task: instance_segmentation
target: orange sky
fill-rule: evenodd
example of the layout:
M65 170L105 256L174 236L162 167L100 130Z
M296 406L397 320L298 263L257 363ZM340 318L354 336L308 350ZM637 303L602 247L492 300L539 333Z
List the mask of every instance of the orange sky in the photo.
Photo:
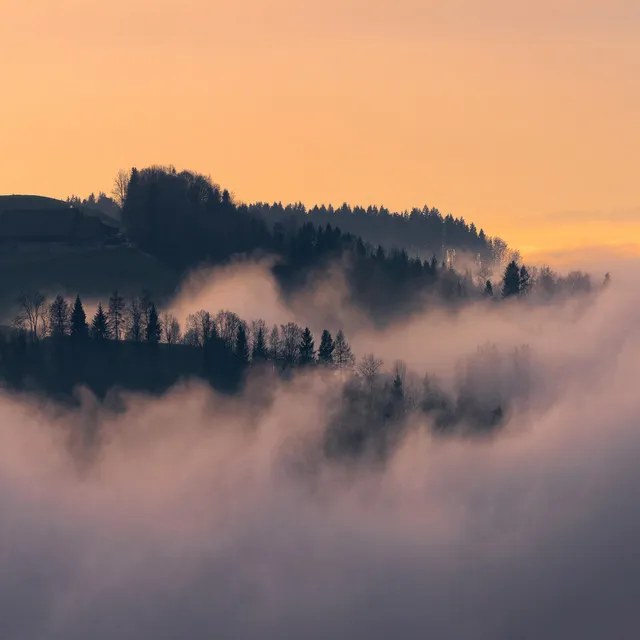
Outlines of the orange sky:
M35 193L57 197L109 189L117 168L166 163L207 173L242 199L377 204L399 209L427 204L466 218L527 252L603 244L640 242L640 0L174 0L0 0L0 193Z

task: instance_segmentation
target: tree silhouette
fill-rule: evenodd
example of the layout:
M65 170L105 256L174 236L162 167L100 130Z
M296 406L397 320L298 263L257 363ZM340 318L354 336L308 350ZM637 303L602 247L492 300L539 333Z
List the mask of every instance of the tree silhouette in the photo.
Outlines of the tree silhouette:
M143 312L141 303L139 298L135 297L130 300L129 306L126 309L126 318L127 332L126 330L127 339L136 342L141 342L143 335Z
M123 169L120 169L116 175L111 193L117 205L121 208L123 207L126 200L128 188L131 176L130 172Z
M350 345L346 341L343 331L339 330L335 339L333 356L335 365L339 368L345 369L350 368L354 365L355 361Z
M56 297L49 307L49 331L51 336L58 339L68 335L70 327L70 313L68 304L61 295L57 295Z
M531 283L530 282L530 275L528 270L525 265L521 265L519 276L519 281L520 287L519 293L522 297L529 293Z
M181 339L181 330L180 323L174 315L169 313L165 313L161 323L164 337L164 341L168 344L178 344Z
M506 267L503 278L502 293L502 298L507 298L519 295L520 291L520 269L515 261L511 261Z
M237 331L234 353L244 367L249 364L250 351L244 323L241 323Z
M319 362L325 365L333 364L334 359L333 356L335 346L330 332L325 329L322 334L320 345L318 352L318 358Z
M157 345L160 341L162 333L162 328L159 319L155 304L151 303L149 309L148 319L145 330L145 336L146 342L153 345Z
M103 341L110 339L110 333L106 314L105 314L101 303L100 303L92 321L91 330L91 335L94 340Z
M86 315L79 295L77 295L71 313L70 328L70 332L72 339L79 341L88 337L89 333L89 328L87 322Z
M384 364L383 360L377 358L372 354L365 354L357 365L356 371L366 382L369 388L369 392L372 393L374 384L379 372Z
M36 341L45 335L46 327L46 317L47 313L46 296L38 291L34 291L20 295L18 300L21 310L15 320L15 324L19 327L25 329L31 339Z
M315 348L313 336L309 328L306 327L303 333L299 346L299 351L298 362L302 365L309 365L315 361Z
M109 302L109 306L107 314L110 332L113 339L119 341L123 332L123 329L125 305L124 299L119 295L117 291L114 291L111 296Z
M268 351L266 341L266 332L264 322L258 321L254 325L254 329L253 333L254 335L252 349L252 360L255 362L265 361L268 357Z
M492 298L494 294L492 284L490 280L486 280L485 286L484 293L486 297L490 297Z

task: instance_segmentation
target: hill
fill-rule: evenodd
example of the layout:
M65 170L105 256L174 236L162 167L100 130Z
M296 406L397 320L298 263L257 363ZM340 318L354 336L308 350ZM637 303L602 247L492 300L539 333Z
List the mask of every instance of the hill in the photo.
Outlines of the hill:
M15 301L22 292L38 289L51 296L62 291L70 296L78 294L89 300L98 297L104 297L117 288L125 296L139 295L146 288L159 300L171 293L179 282L178 274L152 257L130 246L124 245L109 247L44 247L39 245L33 248L7 248L0 251L0 304L3 312L0 322L6 322L15 312Z
M61 200L43 196L33 195L24 195L14 194L12 195L0 195L0 217L4 212L15 211L37 211L41 212L48 211L57 211L70 208L69 203ZM84 215L93 218L97 218L104 224L113 228L119 228L119 221L95 207L81 206L73 207Z

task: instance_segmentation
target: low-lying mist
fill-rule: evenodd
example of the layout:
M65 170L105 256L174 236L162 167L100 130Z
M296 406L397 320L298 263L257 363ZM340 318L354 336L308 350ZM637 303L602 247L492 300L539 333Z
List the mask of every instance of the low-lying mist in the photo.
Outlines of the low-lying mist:
M638 267L629 262L603 293L552 305L477 303L455 313L434 309L379 331L346 304L338 275L285 305L263 266L236 266L186 287L169 309L181 319L198 308L231 309L247 320L262 316L269 324L295 321L314 330L344 328L357 356L373 351L389 369L401 358L418 379L426 372L452 385L462 359L473 355L479 346L493 344L501 355L526 344L530 352L528 389L513 402L500 430L485 438L436 436L428 415L416 411L383 464L324 455L324 438L345 382L325 371L301 371L286 381L259 371L252 372L240 396L218 396L203 384L185 383L159 398L119 393L102 403L79 389L80 408L72 410L29 396L2 395L0 401L0 638L7 639L216 638L439 638L446 639L631 638L637 633L640 562L636 553L640 522L635 490L640 484L640 395L636 392L640 371L640 295L633 283ZM485 389L508 387L514 377L487 357L474 378Z

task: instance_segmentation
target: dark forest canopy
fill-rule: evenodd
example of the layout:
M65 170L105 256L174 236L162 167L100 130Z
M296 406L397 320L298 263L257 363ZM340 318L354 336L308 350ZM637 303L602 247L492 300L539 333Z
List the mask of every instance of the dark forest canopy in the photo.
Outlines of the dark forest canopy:
M287 207L237 204L229 193L204 176L186 171L178 172L172 167L154 166L142 170L132 169L123 198L122 220L127 236L141 249L182 272L204 265L221 264L239 256L275 256L277 260L273 271L285 295L305 286L331 263L340 262L348 284L350 300L369 312L377 323L422 308L429 298L451 305L487 295L487 283L496 268L502 270L509 251L501 239L490 239L470 225L449 216L443 218L436 210L415 211L408 215L394 215L383 209L342 208L337 211L316 207L307 213L301 205ZM369 237L391 233L391 238L414 237L421 245L421 250L434 249L429 259L411 255L405 248L387 250L380 244L374 246L355 233L345 232L339 225L358 219L357 228L370 229ZM472 253L463 272L450 251L442 261L443 238L449 249ZM541 273L541 280L548 295L559 289L560 279ZM535 289L538 274L525 268L527 291ZM572 282L579 279L578 288L589 288L588 276L573 273Z

